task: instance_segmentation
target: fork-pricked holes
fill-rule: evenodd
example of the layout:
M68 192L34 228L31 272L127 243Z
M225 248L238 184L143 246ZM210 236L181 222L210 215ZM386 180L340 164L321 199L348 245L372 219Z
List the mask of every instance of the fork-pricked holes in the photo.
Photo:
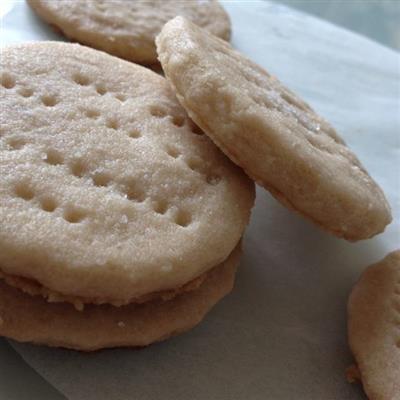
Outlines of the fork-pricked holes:
M98 110L92 109L86 109L84 112L86 116L87 117L91 119L96 119L100 116L100 112Z
M44 156L44 161L48 164L53 166L60 165L64 163L64 160L62 154L55 150L51 149L47 150Z
M177 127L183 127L185 123L185 118L182 116L171 116L172 120L172 123Z
M181 153L176 147L170 146L166 148L166 153L171 157L175 159L177 159L181 154Z
M86 75L82 73L75 73L72 78L75 83L81 86L87 86L91 84L91 79Z
M192 222L192 218L191 214L187 211L186 210L178 209L178 210L175 214L174 219L174 223L184 228L188 227L191 223Z
M322 137L319 137L315 135L312 131L308 130L307 130L305 134L303 136L306 141L315 149L326 154L337 157L339 156L339 153L327 146Z
M8 147L9 145L10 150L19 150L23 148L27 143L26 139L22 138L10 138L7 142Z
M14 192L16 196L26 201L29 201L33 199L35 195L33 189L29 186L31 185L24 183L26 182L21 182L16 185L14 189Z
M15 187L14 191L17 196L18 197L26 201L30 201L34 199L35 195L34 190L28 184L24 183L20 183ZM49 196L45 196L40 198L39 199L39 204L42 210L46 212L54 212L58 206L56 200Z
M123 196L129 200L134 201L139 203L143 202L146 198L146 194L141 184L132 179L130 179L126 181L120 186L120 189L123 194Z
M115 130L119 130L118 129L120 125L117 119L113 118L110 118L106 120L106 124L107 128Z
M157 214L164 215L168 211L169 207L167 201L163 200L158 200L153 202L153 209Z
M55 95L45 95L41 97L41 100L44 106L49 107L53 107L58 104L59 101Z
M203 174L204 172L204 166L202 161L197 159L193 159L191 158L186 161L187 166L193 171L199 173L199 174Z
M127 100L127 96L123 95L125 94L117 93L114 97L122 103L123 103Z
M72 224L76 224L81 222L87 217L87 213L82 209L73 206L70 206L66 207L63 213L63 218L68 222Z
M87 170L87 168L84 162L83 161L78 159L78 160L73 161L70 166L70 170L71 172L75 177L82 178L85 174Z
M154 117L159 118L163 118L167 116L167 111L163 108L159 106L151 106L150 109L150 114Z
M141 137L142 136L141 132L137 129L134 128L130 130L129 129L128 136L133 139L137 139Z
M100 187L105 187L109 185L112 179L110 175L104 172L97 172L92 176L92 180L94 185Z
M33 96L34 93L32 89L27 87L23 87L17 90L18 94L25 98L29 98L29 97Z
M5 72L3 72L0 77L0 84L6 89L10 89L14 88L16 84L16 80L14 76L9 73Z
M96 84L95 88L97 93L101 96L105 95L108 92L104 84L100 83L99 83L97 84Z
M56 201L52 197L46 196L48 197L44 197L39 200L42 210L49 213L53 212L57 209L58 205Z
M204 162L198 159L190 159L185 161L187 162L186 163L189 168L193 171L201 175L203 175L205 180L209 185L214 186L219 184L221 180L222 179L220 175L209 172L208 172L206 167L204 164Z

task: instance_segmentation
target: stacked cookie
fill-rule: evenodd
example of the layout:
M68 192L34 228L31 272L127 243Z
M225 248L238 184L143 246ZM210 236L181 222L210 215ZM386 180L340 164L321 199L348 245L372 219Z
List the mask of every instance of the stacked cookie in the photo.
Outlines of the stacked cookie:
M79 45L46 42L11 47L3 51L1 79L0 182L0 334L19 340L83 350L117 346L143 346L184 331L196 325L219 299L231 290L240 253L240 244L254 200L254 180L287 206L336 236L352 241L369 238L381 232L391 220L391 211L382 191L330 124L316 114L313 109L272 76L223 41L181 16L161 25L179 12L220 37L229 39L229 20L217 2L160 2L158 14L153 3L79 2L70 3L30 0L34 10L70 37L128 59L143 63L155 63L157 51L166 79L143 67ZM379 341L374 332L387 332L387 318L396 320L396 306L388 306L387 297L379 296L378 287L397 296L398 255L389 257L389 273L381 266L361 280L350 300L350 339L363 377L374 382L371 393L381 382L360 344L367 341L375 354L390 341L390 350L399 345L392 334ZM388 310L372 334L366 334L370 311ZM133 15L140 15L143 25L131 26ZM400 367L399 358L393 357L395 375ZM399 390L394 378L393 386L392 394Z
M20 340L85 350L114 346L142 346L183 331L197 324L211 307L232 288L240 251L240 243L254 200L254 185L239 168L226 158L188 117L164 78L147 69L79 45L41 42L7 48L2 55L1 87L0 180L0 273L0 334Z

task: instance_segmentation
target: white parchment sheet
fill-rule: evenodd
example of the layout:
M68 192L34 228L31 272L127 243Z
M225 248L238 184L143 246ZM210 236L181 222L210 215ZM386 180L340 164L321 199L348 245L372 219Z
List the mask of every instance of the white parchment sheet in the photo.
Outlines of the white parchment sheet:
M262 189L258 189L256 206L244 242L244 255L234 291L214 309L201 325L185 335L141 350L123 349L103 351L91 354L11 343L25 360L68 398L74 400L162 399L167 400L245 399L254 400L337 400L364 399L361 388L346 383L344 371L351 362L346 335L346 302L350 290L363 268L400 246L400 163L399 54L362 37L296 11L266 2L243 2L225 3L233 22L233 45L262 65L310 102L314 108L331 121L385 191L393 209L394 221L385 233L370 240L352 244L325 233L280 205ZM3 19L2 42L57 38L35 18L24 3L20 3Z

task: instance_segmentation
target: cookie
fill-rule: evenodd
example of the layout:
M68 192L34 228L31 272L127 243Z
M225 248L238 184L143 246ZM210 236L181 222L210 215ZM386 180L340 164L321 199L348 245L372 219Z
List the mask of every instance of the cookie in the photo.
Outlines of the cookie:
M137 1L115 0L111 1L103 0L83 0L65 1L43 0L27 0L34 11L47 22L55 27L70 39L128 60L145 64L157 63L157 55L154 41L156 36L167 21L178 15L182 15L216 35L226 40L230 39L230 22L229 17L217 0L195 1L167 0Z
M176 290L225 260L239 241L248 222L254 199L254 184L212 142L188 117L164 78L145 68L80 45L54 42L38 42L8 47L2 51L0 78L0 222L0 270L6 275L32 280L47 290L68 297L77 297L83 302L127 304L142 296L165 290Z
M0 335L6 336L22 342L30 342L86 351L91 351L110 347L133 346L145 346L154 342L160 341L188 330L199 323L214 304L231 291L240 254L240 250L238 246L225 261L211 270L199 288L193 291L183 293L168 301L153 301L138 305L132 304L119 307L108 305L89 305L82 311L78 311L71 305L67 303L49 303L39 296L31 296L8 285L0 280Z
M222 150L231 159L245 170L249 176L267 189L286 206L298 212L329 232L352 241L368 238L382 231L391 220L390 208L381 190L333 128L304 102L263 69L236 51L227 43L215 37L181 17L176 17L165 25L156 41L159 58L166 76L176 92L179 100L191 117Z
M348 305L348 329L349 343L357 364L358 372L366 393L371 400L394 400L400 398L400 270L400 250L391 253L378 263L369 267L362 275L359 281L352 290Z

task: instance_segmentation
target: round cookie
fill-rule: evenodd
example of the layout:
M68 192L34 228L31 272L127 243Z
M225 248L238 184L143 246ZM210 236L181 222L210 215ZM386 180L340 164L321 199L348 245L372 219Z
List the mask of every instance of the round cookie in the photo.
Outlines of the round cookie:
M240 256L240 245L224 262L210 271L204 281L198 289L178 295L174 299L167 301L153 301L138 305L134 304L118 307L107 305L89 305L82 311L76 311L72 305L65 303L49 303L39 296L31 296L7 285L0 279L0 335L6 336L22 342L30 342L87 351L91 351L109 347L132 346L145 346L183 332L197 325L214 305L232 289L236 270Z
M254 185L190 120L164 78L145 68L80 45L54 42L39 42L9 47L2 51L0 79L0 221L0 268L5 274L33 279L46 288L61 294L124 304L149 293L178 288L225 260L239 241L248 222L254 199Z
M362 275L359 281L352 290L348 305L348 333L350 347L354 355L365 392L371 400L397 400L400 393L400 264L400 250L391 253L378 263L369 267Z
M156 36L167 21L178 15L182 15L216 35L229 41L231 28L229 17L217 0L196 1L166 0L137 1L115 0L90 0L59 1L49 0L27 0L35 12L47 22L55 27L67 37L78 42L128 60L145 64L157 63L157 55L154 41Z
M156 41L159 58L167 78L175 90L180 101L191 117L233 161L242 167L247 174L267 189L286 206L297 211L333 234L353 241L368 238L382 231L391 220L390 208L381 190L331 126L314 112L309 106L286 88L274 77L236 51L227 43L215 37L181 17L177 17L166 24Z

